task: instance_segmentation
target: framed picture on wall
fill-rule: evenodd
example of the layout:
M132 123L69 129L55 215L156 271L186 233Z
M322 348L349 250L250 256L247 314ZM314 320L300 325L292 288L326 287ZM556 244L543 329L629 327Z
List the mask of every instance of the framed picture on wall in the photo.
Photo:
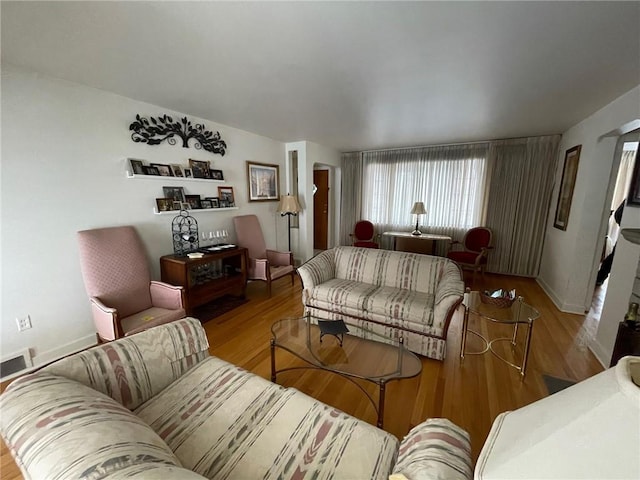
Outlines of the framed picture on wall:
M636 152L632 176L627 197L627 205L636 207L640 207L640 147Z
M144 164L142 160L134 159L129 159L130 166L131 170L131 173L137 175L141 175L145 174L144 169Z
M161 176L175 176L170 166L166 164L154 163L149 164L153 167L157 168Z
M192 170L194 178L199 178L210 179L211 177L209 162L207 161L203 161L199 160L189 159L189 165Z
M235 206L235 200L234 196L233 187L228 187L218 187L218 193L220 201L219 202L221 208L223 205L223 200L225 203L225 207L231 207Z
M557 205L554 223L554 227L563 230L567 230L568 221L577 174L581 148L581 144L566 151L562 176L559 192Z
M270 201L279 201L279 166L277 165L260 163L247 161L247 170L249 198L249 202Z
M185 202L186 201L183 187L167 186L163 186L163 193L165 198L169 198L173 201Z

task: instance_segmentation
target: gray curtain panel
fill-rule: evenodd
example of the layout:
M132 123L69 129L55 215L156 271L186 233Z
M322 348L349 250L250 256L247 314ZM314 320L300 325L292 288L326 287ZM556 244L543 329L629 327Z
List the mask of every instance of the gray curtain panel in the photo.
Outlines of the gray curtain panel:
M353 231L356 222L362 219L362 155L359 151L358 152L343 153L341 158L342 178L341 212L340 225L340 245L351 245L351 239L350 235Z

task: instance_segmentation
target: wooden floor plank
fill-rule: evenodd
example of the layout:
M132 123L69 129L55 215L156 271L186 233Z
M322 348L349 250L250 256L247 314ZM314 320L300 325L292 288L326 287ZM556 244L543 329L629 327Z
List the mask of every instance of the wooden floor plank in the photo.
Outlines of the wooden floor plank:
M459 357L462 310L455 313L447 340L447 358L442 362L422 357L423 371L417 378L393 382L388 385L386 402L385 429L401 439L411 427L430 417L448 417L471 434L473 458L477 458L494 419L501 412L518 408L548 395L542 378L544 374L580 381L602 371L602 367L579 337L589 319L585 316L560 313L533 279L485 274L476 278L476 289L513 288L542 313L534 327L529 365L526 379L522 383L518 372L491 355L467 356L461 365ZM272 297L268 299L264 283L251 283L247 290L249 302L204 324L211 346L210 353L270 380L270 362L269 343L272 323L282 318L302 315L301 289L298 279L294 286L286 279L274 283ZM309 370L284 373L278 376L278 383L294 388L372 424L376 422L375 410L359 389L343 378L326 372ZM0 477L7 480L22 478L6 447L2 442L0 468ZM489 336L501 333L498 326L476 322L476 327ZM300 361L292 357L287 360L283 352L278 351L278 367L298 365ZM366 384L367 391L377 399L377 391L374 385Z

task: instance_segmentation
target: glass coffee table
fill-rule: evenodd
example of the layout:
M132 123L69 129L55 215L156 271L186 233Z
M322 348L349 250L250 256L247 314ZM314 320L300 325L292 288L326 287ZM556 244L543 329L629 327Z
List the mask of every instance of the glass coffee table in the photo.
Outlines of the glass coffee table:
M348 323L344 323L349 331L340 337L332 332L340 329L328 328L323 335L317 323L325 320L307 316L297 318L289 318L278 321L272 325L271 352L271 381L276 382L276 374L291 370L304 369L320 369L338 374L354 383L369 399L377 414L377 427L382 428L384 419L385 387L389 381L415 377L421 373L422 364L420 359L404 347L402 338L395 340L368 330L361 333L368 338L362 338L349 334L363 329ZM279 370L276 367L276 347L287 351L296 357L306 362L308 366L284 368ZM361 379L377 384L379 391L377 404L367 391L352 379Z
M465 355L478 355L490 352L504 362L519 371L522 380L525 376L531 342L533 323L540 315L536 309L525 303L523 297L517 297L510 307L502 308L492 304L482 302L479 291L467 291L464 295L463 304L465 308L462 329L460 358L464 360ZM502 337L489 340L479 333L468 328L470 312L483 319L496 323L513 325L513 334L509 337ZM513 349L516 345L519 324L527 327L521 364L514 363L506 359L494 350L493 345L499 342L509 341ZM484 345L484 349L476 352L466 352L467 335L470 333L480 338Z

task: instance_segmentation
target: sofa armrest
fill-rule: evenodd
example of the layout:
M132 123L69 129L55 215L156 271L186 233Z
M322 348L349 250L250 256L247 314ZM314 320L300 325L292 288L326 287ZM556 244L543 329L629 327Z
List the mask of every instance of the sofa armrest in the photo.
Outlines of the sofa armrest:
M150 286L150 291L152 303L153 306L172 310L177 310L182 309L184 304L183 295L184 290L183 287L171 285L163 282L151 281Z
M404 475L407 479L416 480L470 480L472 476L472 466L470 442L468 433L447 419L441 418L429 419L413 428L401 442L397 462L393 469L393 475Z
M111 307L107 307L98 297L90 297L91 312L98 335L104 340L108 341L125 336L119 323L117 310Z
M460 268L455 262L448 260L442 269L442 271L434 293L434 323L443 329L443 337L446 338L447 323L449 322L455 310L463 300L465 287Z
M335 255L333 250L326 250L315 256L299 267L297 271L301 278L304 289L311 291L315 286L323 283L331 279L335 278Z
M284 266L293 265L293 256L292 252L281 252L267 249L266 251L267 259L271 265L276 266Z

